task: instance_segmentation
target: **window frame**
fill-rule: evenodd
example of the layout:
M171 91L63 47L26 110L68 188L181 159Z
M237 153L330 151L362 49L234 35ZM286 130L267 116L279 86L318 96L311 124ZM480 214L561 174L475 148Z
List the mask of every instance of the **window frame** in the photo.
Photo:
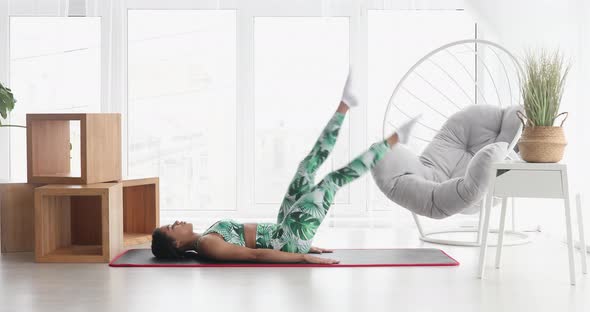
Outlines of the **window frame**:
M254 218L258 220L265 217L273 219L278 208L273 205L255 204L254 197L254 64L254 17L349 17L349 54L350 62L358 71L357 76L360 81L367 81L367 42L368 10L456 10L465 4L458 0L438 1L425 1L418 6L401 1L353 0L342 3L334 4L329 0L300 0L295 3L285 3L278 6L272 0L170 0L165 2L157 0L129 0L112 2L97 0L86 0L86 16L101 16L101 108L103 112L119 112L123 115L122 122L122 167L124 177L128 174L127 67L127 14L129 10L147 9L152 10L209 10L213 9L236 10L237 44L237 83L236 90L237 142L236 151L240 157L237 157L236 211L184 211L180 217L176 211L161 212L162 221L172 217L192 218L212 218L237 217L245 219ZM370 177L365 176L351 191L349 207L339 207L339 203L331 210L329 218L338 217L370 218L376 212L369 207L367 193ZM350 115L350 155L354 156L366 149L369 143L367 133L367 107L359 106ZM8 27L0 27L0 42L5 43L0 50L0 81L9 83L8 64ZM8 16L32 16L11 13L9 8L0 14L0 26L8 25ZM61 4L54 15L41 12L33 16L67 16L67 10ZM359 91L360 102L367 103L367 85L362 85ZM0 145L0 157L9 149L4 145ZM11 168L9 160L0 164Z

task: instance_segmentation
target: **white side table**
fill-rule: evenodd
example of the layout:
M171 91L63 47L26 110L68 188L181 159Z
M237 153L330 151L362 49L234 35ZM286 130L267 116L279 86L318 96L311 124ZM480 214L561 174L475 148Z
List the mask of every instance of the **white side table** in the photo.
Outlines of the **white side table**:
M492 202L493 197L500 197L502 201L502 206L496 256L496 267L499 268L501 256L505 223L507 198L512 197L545 198L560 198L564 200L566 228L569 261L570 281L573 286L576 282L574 256L574 248L570 206L570 199L567 172L567 165L559 163L529 163L522 161L505 161L492 164L492 182L486 198L484 210L485 216L479 263L479 277L484 278L485 262ZM585 275L587 271L586 256L586 246L584 236L582 210L579 195L576 201L581 250L582 270Z

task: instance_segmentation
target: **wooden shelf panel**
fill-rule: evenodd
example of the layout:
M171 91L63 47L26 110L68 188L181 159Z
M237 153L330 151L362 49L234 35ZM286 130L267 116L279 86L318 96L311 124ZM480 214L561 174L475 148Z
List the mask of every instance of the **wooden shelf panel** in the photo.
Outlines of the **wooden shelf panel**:
M141 233L124 233L124 247L125 247L142 244L146 243L151 242L151 234Z
M73 173L71 172L63 172L59 173L47 173L35 175L40 178L52 178L56 177L73 178L81 178L81 175L73 175Z
M102 256L102 245L71 245L67 247L62 247L55 250L47 254L47 256L80 256L84 255L93 256Z
M4 184L0 184L0 243L2 253L11 252L29 252L34 250L34 189L39 185L22 183L8 183Z
M59 248L47 254L37 258L37 262L64 263L99 263L109 261L102 253L102 246L98 245L71 245L71 246Z
M129 246L147 243L151 241L151 234L155 228L159 225L159 178L155 177L151 178L135 179L122 181L123 187L123 206L124 212L123 217L125 241L124 245Z

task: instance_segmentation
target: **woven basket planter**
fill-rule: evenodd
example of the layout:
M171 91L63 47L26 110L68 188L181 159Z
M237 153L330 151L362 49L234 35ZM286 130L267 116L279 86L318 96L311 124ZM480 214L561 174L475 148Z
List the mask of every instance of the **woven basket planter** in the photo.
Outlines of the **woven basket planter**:
M543 163L552 163L559 162L563 157L564 151L567 143L563 129L561 125L557 127L553 126L541 126L531 127L525 126L520 139L518 145L522 159L528 162Z

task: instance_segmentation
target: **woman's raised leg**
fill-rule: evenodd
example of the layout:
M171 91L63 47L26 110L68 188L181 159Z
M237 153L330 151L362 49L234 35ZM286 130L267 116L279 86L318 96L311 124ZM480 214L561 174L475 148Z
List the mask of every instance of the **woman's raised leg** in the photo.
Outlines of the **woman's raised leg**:
M289 252L307 253L311 245L313 239L320 225L332 204L337 191L341 187L359 177L375 166L380 159L383 158L389 147L389 140L385 140L374 144L365 152L354 159L347 166L330 173L317 185L312 188L309 192L304 194L285 212L285 216L273 236L271 243L274 249L278 249ZM397 136L390 141L396 144Z
M302 194L308 193L315 184L314 180L316 171L327 158L334 147L346 113L348 110L348 106L341 102L338 108L325 127L308 155L299 163L297 171L290 184L282 202L280 208L277 218L277 224L282 221L286 210L290 208L292 204L298 200Z

